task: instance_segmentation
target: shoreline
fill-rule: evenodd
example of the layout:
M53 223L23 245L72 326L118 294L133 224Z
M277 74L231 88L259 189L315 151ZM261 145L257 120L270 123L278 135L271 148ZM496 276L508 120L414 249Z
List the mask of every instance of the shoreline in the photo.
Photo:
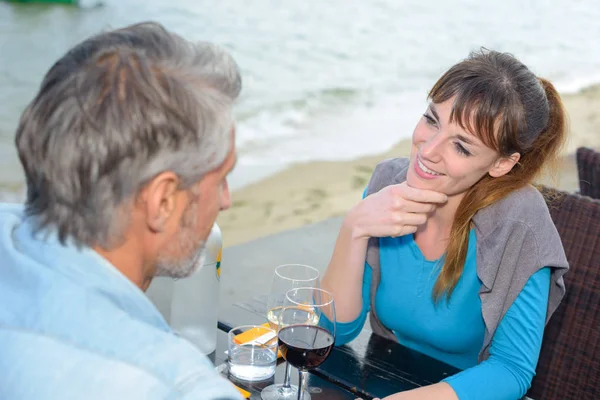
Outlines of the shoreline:
M345 215L350 208L360 201L364 189L376 164L387 158L409 156L411 143L409 139L402 139L386 151L373 155L369 155L346 161L312 161L284 166L264 166L266 177L256 180L249 184L232 184L232 205L230 209L220 214L217 220L223 232L225 246L232 246L282 231L297 228L333 217ZM578 190L578 180L574 154L578 147L585 146L600 150L600 84L585 88L576 93L562 95L570 125L570 134L559 161L557 182L545 176L540 183L568 191ZM0 201L23 202L26 193L24 181L0 183ZM243 171L237 176L244 178L244 173L251 175L252 171Z
M223 233L225 247L241 244L251 240L318 222L333 217L345 215L351 208L361 200L363 192L377 163L387 158L408 156L411 142L406 140L399 143L388 152L375 156L362 157L356 160L341 162L312 162L294 165L263 180L250 185L232 193L232 205L230 209L221 213L217 221ZM571 192L578 190L578 182L575 155L571 154L560 157L557 180L547 175L537 182Z
M233 191L231 208L220 214L217 220L223 233L225 247L236 245L272 234L314 223L329 218L343 215L360 200L364 189L376 164L387 158L409 156L411 144L410 139L404 139L395 144L391 149L380 154L361 157L350 161L315 161L290 165L272 175ZM582 89L577 93L561 95L568 114L570 133L560 158L557 168L558 176L554 179L548 176L544 176L537 182L571 192L578 190L578 181L575 157L575 152L578 147L584 146L600 149L600 84Z

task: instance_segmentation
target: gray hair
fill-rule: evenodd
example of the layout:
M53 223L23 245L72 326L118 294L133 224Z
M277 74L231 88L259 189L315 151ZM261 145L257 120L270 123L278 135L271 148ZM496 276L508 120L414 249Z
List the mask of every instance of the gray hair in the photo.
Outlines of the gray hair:
M140 189L159 173L169 171L176 173L181 180L183 188L187 188L223 163L233 145L230 134L233 126L232 107L242 87L239 70L232 57L222 48L210 43L192 43L168 31L159 24L147 22L96 35L79 44L62 57L47 73L35 98L23 112L16 135L16 144L27 182L26 212L36 218L39 229L55 228L62 244L70 239L79 245L99 245L108 249L120 237L126 218L123 205L135 198Z

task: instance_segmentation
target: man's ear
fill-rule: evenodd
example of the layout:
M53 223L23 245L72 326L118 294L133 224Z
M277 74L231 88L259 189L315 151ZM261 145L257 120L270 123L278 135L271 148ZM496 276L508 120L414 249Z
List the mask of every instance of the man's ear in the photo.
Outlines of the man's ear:
M177 175L172 172L168 171L159 174L150 181L144 188L140 196L140 200L145 212L146 225L154 232L160 232L165 229L169 220L173 215L176 209L177 201L176 197L180 181Z
M496 160L492 166L489 171L489 175L493 177L500 177L509 173L512 169L518 162L520 158L520 153L515 152L511 155L506 157L501 157Z

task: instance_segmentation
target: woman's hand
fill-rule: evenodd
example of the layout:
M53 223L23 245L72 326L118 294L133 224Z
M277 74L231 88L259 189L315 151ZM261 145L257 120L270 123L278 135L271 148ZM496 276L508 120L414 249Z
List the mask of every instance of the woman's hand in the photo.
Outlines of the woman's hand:
M447 196L442 193L414 188L404 183L388 186L364 199L350 211L345 222L352 227L353 235L356 238L385 237L397 237L416 232L418 226L425 223L429 213L433 212L438 204L444 204L447 200Z
M445 382L441 382L439 383L422 387L408 391L394 394L386 397L382 400L459 400L457 395L449 384ZM372 400L380 400L382 399L375 398ZM356 400L361 400L357 398Z

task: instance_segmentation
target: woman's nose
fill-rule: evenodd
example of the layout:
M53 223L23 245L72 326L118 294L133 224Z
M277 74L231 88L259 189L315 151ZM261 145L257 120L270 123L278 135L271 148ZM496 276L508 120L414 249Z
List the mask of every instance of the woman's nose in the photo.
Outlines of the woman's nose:
M431 137L421 145L419 150L421 156L433 162L439 161L441 153L442 140L441 135L438 134Z

